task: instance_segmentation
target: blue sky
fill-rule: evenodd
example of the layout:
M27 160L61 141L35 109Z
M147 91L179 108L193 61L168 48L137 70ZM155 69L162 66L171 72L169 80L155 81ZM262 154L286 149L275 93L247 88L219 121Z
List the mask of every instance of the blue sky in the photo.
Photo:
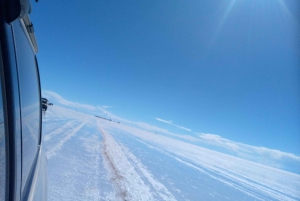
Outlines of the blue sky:
M144 122L182 134L196 135L206 133L245 144L279 150L300 155L300 93L299 42L298 37L299 25L298 0L214 0L192 1L95 1L84 2L75 0L70 3L54 0L34 3L31 18L34 24L39 47L38 59L40 68L42 89L57 93L66 99L75 102L104 108L114 114L135 121Z

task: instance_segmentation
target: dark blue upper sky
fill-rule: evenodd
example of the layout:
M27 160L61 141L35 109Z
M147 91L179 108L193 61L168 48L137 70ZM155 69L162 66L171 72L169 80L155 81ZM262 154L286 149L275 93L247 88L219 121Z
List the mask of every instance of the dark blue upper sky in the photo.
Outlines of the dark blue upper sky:
M104 1L63 1L53 0L34 3L31 17L34 24L40 51L38 57L43 89L54 91L73 101L100 106L107 105L112 112L126 118L163 127L163 123L156 120L158 118L170 120L193 131L181 130L182 134L211 133L239 142L300 154L300 77L299 60L300 56L298 35L300 18L298 0L218 0L188 1L184 0L172 1Z

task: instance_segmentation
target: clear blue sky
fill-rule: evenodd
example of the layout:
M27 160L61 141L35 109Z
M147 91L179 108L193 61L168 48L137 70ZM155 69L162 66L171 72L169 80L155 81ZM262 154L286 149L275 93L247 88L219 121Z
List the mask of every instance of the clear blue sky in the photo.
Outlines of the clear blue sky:
M92 105L111 106L109 110L122 117L163 127L165 124L155 119L160 118L191 129L192 132L182 130L182 134L212 133L238 142L280 150L300 155L300 69L299 12L299 0L193 0L115 1L109 0L75 1L42 0L34 4L31 18L34 24L39 47L38 59L40 68L42 88L53 91L70 100Z

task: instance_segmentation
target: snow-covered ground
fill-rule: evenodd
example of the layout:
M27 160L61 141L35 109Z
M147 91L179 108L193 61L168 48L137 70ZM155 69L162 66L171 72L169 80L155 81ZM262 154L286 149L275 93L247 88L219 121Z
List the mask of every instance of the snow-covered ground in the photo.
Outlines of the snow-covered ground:
M300 175L245 160L198 146L183 139L151 132L77 112L58 106L51 106L43 118L43 144L48 160L49 188L48 194L49 200L61 201L70 200L109 200L113 201L122 200L146 200L202 200L206 201L215 200L300 200Z

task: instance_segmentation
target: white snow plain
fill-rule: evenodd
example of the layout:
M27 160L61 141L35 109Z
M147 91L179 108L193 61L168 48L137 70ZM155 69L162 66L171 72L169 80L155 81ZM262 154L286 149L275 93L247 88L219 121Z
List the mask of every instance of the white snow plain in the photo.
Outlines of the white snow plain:
M198 146L171 136L162 135L88 115L57 106L50 106L43 119L43 145L48 161L49 187L48 194L49 200L57 201L96 200L126 201L175 200L202 200L206 201L213 200L300 200L300 175L245 160Z

